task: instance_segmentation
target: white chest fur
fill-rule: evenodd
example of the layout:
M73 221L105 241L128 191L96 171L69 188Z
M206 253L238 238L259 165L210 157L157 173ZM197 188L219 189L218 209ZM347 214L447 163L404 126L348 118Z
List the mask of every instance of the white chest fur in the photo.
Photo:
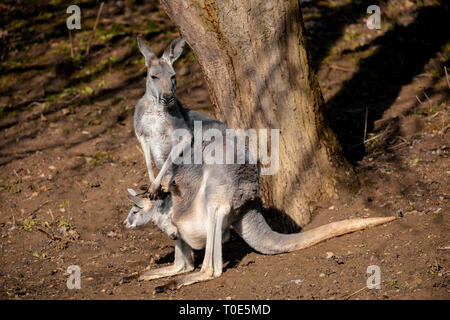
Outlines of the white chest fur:
M138 138L140 140L141 144L150 149L153 161L158 169L160 169L168 157L172 148L172 144L173 125L166 119L159 114L151 113L143 113L141 120L141 124L139 132L137 132Z
M141 144L142 148L149 148L151 153L152 159L157 168L160 169L168 157L174 145L178 142L174 133L175 130L188 128L181 114L175 110L168 112L157 106L153 106L147 103L143 102L136 111L135 116L135 133Z

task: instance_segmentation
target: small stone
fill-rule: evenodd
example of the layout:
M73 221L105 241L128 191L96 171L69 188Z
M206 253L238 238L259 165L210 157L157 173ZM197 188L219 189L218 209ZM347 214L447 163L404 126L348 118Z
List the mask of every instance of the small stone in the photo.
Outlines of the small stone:
M117 233L113 231L111 231L107 233L107 236L110 237L116 237L117 235Z
M326 276L324 275L326 274L322 273L318 276L322 278Z
M334 253L332 252L326 252L326 257L327 259L331 259L334 255Z
M77 240L77 238L78 240L80 236L76 230L70 229L72 230L69 230L67 234L73 239Z

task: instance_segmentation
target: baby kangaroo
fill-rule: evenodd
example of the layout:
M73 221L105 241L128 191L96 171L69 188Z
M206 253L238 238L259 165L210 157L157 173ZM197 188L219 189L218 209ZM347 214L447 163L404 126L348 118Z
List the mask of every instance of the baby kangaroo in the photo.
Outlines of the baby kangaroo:
M216 121L216 120L200 113L182 107L181 103L175 98L176 82L176 74L173 67L174 62L181 56L183 47L185 42L184 38L178 38L172 41L159 59L139 36L137 42L140 50L144 57L147 70L146 92L135 107L134 120L134 129L143 151L151 185L149 194L153 197L161 185L162 180L170 167L170 163L181 154L186 146L190 145L192 138L193 121ZM178 129L186 129L187 134L182 137L182 141L174 140L173 132ZM159 170L157 177L155 178L152 168L152 161Z
M281 234L274 231L269 227L261 213L261 205L258 178L259 172L256 165L246 164L172 164L168 189L171 195L163 200L152 201L141 197L129 188L129 198L135 203L124 223L130 228L152 220L175 241L175 263L171 266L147 271L140 276L139 280L150 280L189 272L194 270L192 249L206 249L201 271L181 276L154 290L158 292L212 279L221 275L223 267L222 254L222 245L229 237L229 231L231 227L255 250L264 254L274 254L303 249L333 237L392 221L396 217L385 217L345 220L328 224L308 231L294 234ZM222 148L225 155L227 140L203 143L203 148L213 146L216 151ZM223 129L223 123L208 123L203 125L202 130Z

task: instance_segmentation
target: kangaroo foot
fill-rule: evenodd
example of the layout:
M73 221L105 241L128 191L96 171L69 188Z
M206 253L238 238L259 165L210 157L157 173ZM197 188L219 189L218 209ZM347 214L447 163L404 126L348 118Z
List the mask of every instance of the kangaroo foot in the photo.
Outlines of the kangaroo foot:
M173 276L174 275L185 273L192 271L195 268L192 266L181 266L173 265L171 266L149 270L139 276L138 281L147 281L160 278Z
M187 286L196 283L211 280L219 276L212 275L212 272L199 271L195 273L179 277L179 278L172 280L161 286L156 286L153 293L161 293L170 290L174 290L178 289L183 286Z

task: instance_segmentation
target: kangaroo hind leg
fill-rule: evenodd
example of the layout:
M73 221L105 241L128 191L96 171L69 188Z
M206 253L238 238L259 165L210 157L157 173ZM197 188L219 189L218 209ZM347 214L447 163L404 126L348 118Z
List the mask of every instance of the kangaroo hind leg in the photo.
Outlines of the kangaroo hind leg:
M223 268L222 249L222 232L224 219L230 211L229 206L219 206L221 207L216 207L210 210L208 208L207 231L205 254L201 270L191 274L179 277L162 286L155 288L155 292L162 292L168 289L172 290L199 282L210 280L220 276L222 273Z
M155 269L150 270L146 272L139 276L139 281L146 280L144 281L155 279L171 276L184 273L189 272L194 270L193 254L192 249L188 244L181 239L177 239L175 242L175 260L173 265L166 267Z

